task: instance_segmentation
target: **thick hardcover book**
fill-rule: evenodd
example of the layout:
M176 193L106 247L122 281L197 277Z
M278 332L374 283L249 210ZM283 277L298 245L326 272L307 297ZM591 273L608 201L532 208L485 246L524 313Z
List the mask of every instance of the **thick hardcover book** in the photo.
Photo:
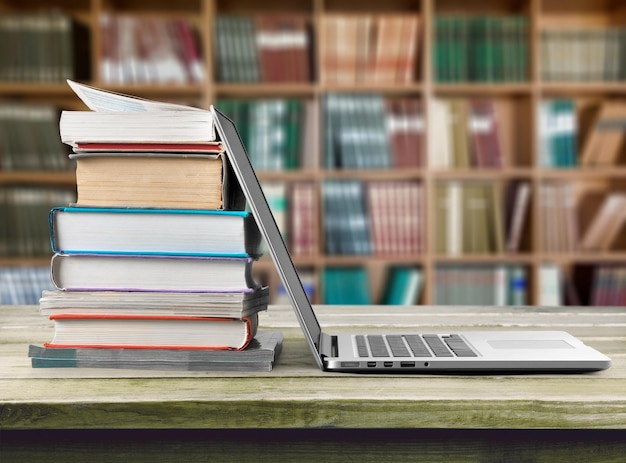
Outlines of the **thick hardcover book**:
M260 234L252 215L243 211L163 209L104 208L60 207L51 210L49 215L51 243L53 252L71 254L108 253L194 255L223 255L243 257L258 254L261 239Z
M225 157L217 155L173 153L119 152L82 152L69 155L76 163L77 205L88 207L137 207L240 210L244 208L243 194Z
M74 348L51 348L29 345L29 354L33 368L102 368L144 370L205 371L271 371L279 357L282 349L283 336L281 332L259 331L245 349L237 351L219 350L160 349Z
M186 143L215 141L216 137L212 116L210 112L189 107L188 109L179 109L175 111L158 111L138 112L116 111L62 111L59 127L62 141L67 144L82 142L125 142L129 143L146 141L170 143L178 142Z
M169 349L194 349L239 350L244 349L255 335L258 325L258 317L256 313L242 319L236 318L218 318L169 315L113 314L76 314L62 313L49 316L56 326L52 342L44 344L44 347L95 348L115 348L138 349L150 348Z
M208 291L240 291L257 286L252 277L252 259L236 257L231 258L221 257L191 256L86 254L55 254L51 260L51 274L52 280L57 289L76 290L161 291L187 291L191 292Z
M117 313L130 314L170 315L203 317L244 318L258 312L267 310L269 299L269 288L260 286L239 291L225 292L174 292L152 291L79 291L45 290L39 296L39 310L42 315L67 314L113 314ZM49 271L45 275L49 280Z

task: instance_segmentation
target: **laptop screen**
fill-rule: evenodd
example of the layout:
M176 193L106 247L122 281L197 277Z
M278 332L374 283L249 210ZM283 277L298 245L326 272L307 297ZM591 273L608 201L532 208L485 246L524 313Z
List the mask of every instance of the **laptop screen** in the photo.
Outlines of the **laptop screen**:
M293 305L299 322L312 347L319 353L321 329L282 237L239 135L233 122L211 105L211 110L215 117L216 128L224 145L228 157L262 235L266 239L267 246L282 281Z

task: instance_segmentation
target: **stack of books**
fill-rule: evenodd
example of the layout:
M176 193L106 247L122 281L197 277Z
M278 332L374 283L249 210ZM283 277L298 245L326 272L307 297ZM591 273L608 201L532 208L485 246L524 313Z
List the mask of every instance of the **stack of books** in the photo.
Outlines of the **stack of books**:
M132 368L271 370L282 340L280 333L257 333L259 312L268 308L268 288L257 285L252 276L252 264L258 254L261 237L252 215L244 211L245 200L215 132L211 113L193 108L144 101L72 83L72 87L93 111L63 113L60 122L61 140L73 147L76 162L77 202L67 207L52 208L49 216L52 249L51 274L56 290L43 292L39 311L55 322L54 339L40 348L34 345L30 351L33 367L73 366ZM145 112L129 112L124 109L143 104Z

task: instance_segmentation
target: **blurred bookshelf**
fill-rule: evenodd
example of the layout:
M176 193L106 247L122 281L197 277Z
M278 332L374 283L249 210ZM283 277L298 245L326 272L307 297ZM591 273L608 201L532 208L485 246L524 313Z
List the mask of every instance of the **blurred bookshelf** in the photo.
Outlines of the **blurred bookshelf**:
M391 0L384 2L345 0L267 0L262 6L250 0L125 0L0 1L0 41L16 45L0 48L0 207L5 225L0 234L0 285L41 284L40 276L24 277L31 269L48 268L50 253L37 244L47 231L47 201L71 202L75 180L70 162L60 163L59 141L50 136L62 109L84 109L64 81L68 78L122 93L204 107L214 104L235 119L313 303L626 305L626 209L621 202L626 195L626 4L609 0L487 0L479 2L456 0ZM264 257L257 266L259 280L270 285L274 303L286 300L270 259Z

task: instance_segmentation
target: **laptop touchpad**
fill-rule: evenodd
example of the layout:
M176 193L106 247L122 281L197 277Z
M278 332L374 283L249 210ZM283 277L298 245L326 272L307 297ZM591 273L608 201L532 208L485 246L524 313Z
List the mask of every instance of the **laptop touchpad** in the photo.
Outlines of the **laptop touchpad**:
M486 342L494 349L571 349L575 348L565 341L563 340L522 340L490 340Z

